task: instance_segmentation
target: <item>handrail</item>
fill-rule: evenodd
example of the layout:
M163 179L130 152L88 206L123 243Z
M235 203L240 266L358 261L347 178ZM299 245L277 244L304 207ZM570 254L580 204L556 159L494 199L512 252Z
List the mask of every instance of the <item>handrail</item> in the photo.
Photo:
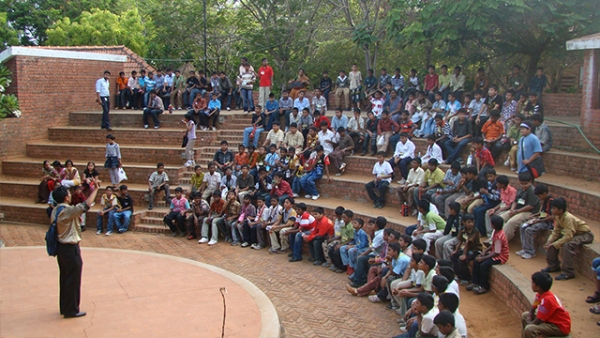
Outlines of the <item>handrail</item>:
M594 146L591 142L586 136L579 125L577 125L573 124L558 120L550 119L545 119L546 121L550 121L564 124L576 128L593 150L600 154L600 150Z

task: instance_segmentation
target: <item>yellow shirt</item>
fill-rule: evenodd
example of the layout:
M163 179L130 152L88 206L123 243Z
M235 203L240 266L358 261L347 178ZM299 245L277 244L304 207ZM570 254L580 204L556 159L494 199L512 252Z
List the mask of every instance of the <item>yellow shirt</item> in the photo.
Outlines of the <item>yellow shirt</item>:
M425 182L429 186L431 186L436 183L440 185L441 188L445 188L446 185L442 183L445 175L443 171L438 167L433 173L428 169L425 173L424 183Z
M202 184L204 180L204 173L201 172L198 176L195 172L192 176L190 182L192 187L194 187L197 189L199 189Z
M566 212L560 217L555 217L554 224L554 228L547 242L552 244L555 248L560 249L564 244L572 239L576 235L580 235L591 231L588 225L583 221L574 216L568 212Z

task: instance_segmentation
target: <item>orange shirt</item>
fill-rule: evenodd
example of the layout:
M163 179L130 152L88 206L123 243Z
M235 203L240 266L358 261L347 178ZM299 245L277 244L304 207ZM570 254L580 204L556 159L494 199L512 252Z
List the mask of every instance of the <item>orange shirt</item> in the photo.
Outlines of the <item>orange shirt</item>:
M502 122L498 120L499 121L493 122L492 120L488 120L483 126L481 130L482 133L485 134L485 139L487 140L500 138L499 137L504 134L504 126Z
M259 153L255 151L250 155L249 160L249 162L250 168L254 168L256 165L257 161L259 157Z
M118 86L119 90L123 90L127 87L128 79L127 77L123 78L119 76L116 81L116 82Z
M242 154L237 153L234 157L234 161L237 166L241 166L249 163L249 158L247 153L245 152Z

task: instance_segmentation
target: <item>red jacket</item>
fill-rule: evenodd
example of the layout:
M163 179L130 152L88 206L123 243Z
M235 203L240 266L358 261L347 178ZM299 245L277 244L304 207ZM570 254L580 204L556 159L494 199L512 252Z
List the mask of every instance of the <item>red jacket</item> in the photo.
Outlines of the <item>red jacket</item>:
M312 241L315 237L320 236L333 236L334 234L334 229L332 221L327 218L328 217L323 216L320 220L317 220L315 226L313 230L308 236L306 239L307 243L308 242Z
M283 180L277 185L273 185L270 194L271 196L275 196L280 197L286 194L290 197L294 196L293 195L293 192L290 185L287 181Z
M322 121L326 121L327 123L327 128L330 129L331 129L331 123L329 119L325 116L320 115L318 119L315 119L314 124L315 128L316 126L317 131L320 131L320 124Z

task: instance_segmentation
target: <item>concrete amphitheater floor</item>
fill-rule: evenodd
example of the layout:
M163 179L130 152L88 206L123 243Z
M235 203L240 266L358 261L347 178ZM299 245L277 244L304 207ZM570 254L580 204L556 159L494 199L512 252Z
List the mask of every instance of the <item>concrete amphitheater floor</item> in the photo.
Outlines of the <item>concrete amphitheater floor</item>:
M266 295L277 311L266 319L280 318L283 337L391 337L400 333L396 322L397 316L380 304L374 304L363 298L353 297L345 291L346 274L336 274L307 262L289 263L284 255L268 255L265 250L259 251L228 246L225 242L210 247L180 238L142 233L127 233L123 235L97 236L91 231L83 232L82 251L84 262L82 294L82 308L89 315L78 319L62 319L58 313L58 270L55 259L47 256L44 249L29 247L44 245L45 225L1 224L0 236L8 250L0 249L0 337L30 337L34 336L87 337L149 337L186 336L219 337L222 318L222 300L217 288L227 286L227 321L225 337L258 337L265 319L254 294L226 276L217 276L212 269L217 267L248 280ZM461 288L461 311L467 320L469 337L520 337L520 319L492 293L477 297ZM588 307L581 297L589 292L591 284L578 279L557 285L557 292L571 311L576 308L580 317L573 324L573 337L597 337L600 328L594 322L599 319L586 312ZM153 299L145 306L137 306L128 293ZM17 308L22 312L37 310L35 317L26 314L12 318L4 315L17 315ZM525 272L534 268L528 261L526 266L516 266ZM130 333L114 329L119 321ZM154 259L165 267L153 268ZM28 264L39 265L36 270L27 269ZM29 303L33 301L39 304L32 309ZM17 253L28 259L12 257ZM145 275L153 278L141 281ZM45 331L35 326L46 326ZM521 265L523 260L512 262Z

